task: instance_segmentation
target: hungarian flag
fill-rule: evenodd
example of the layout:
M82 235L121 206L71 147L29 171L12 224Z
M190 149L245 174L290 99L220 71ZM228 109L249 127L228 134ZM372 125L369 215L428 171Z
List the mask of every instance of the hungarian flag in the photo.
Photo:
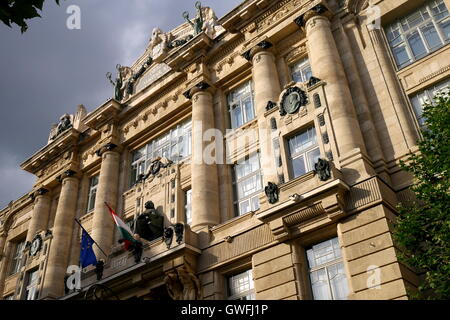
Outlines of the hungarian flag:
M123 242L125 250L128 250L130 245L137 242L137 240L133 238L133 233L129 227L129 226L125 224L123 220L119 217L109 205L105 202L105 204L109 210L114 221L122 236L122 238L120 242Z

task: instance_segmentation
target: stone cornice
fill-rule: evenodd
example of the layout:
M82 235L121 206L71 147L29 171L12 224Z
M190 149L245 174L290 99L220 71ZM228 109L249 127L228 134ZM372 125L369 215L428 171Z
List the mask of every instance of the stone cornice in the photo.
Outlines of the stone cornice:
M34 174L40 169L47 164L53 159L65 151L70 147L76 144L78 140L80 133L76 129L70 128L72 129L67 130L64 134L60 136L54 141L43 148L36 153L30 158L23 163L19 166L24 170L33 174Z
M252 1L248 1L239 6L221 19L220 22L225 29L231 33L238 33L243 26L249 23L258 15L264 10L273 5L274 5L282 0L254 0Z
M113 99L110 99L101 106L94 111L87 115L82 121L89 127L95 130L99 130L101 126L108 122L117 118L123 107L119 102Z
M212 48L214 43L212 39L208 37L205 33L201 33L194 38L183 46L178 49L168 56L163 62L170 66L174 70L181 70L187 65L201 57L207 56L208 51Z

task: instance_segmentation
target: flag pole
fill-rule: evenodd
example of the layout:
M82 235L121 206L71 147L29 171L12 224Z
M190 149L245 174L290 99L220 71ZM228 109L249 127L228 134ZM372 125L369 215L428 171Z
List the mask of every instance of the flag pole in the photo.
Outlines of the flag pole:
M79 221L76 218L74 219L76 223L80 226L82 230L86 232L91 238L93 240L94 244L96 244L100 251L104 254L107 259L108 257L104 251L102 249L96 242L89 234L84 228Z

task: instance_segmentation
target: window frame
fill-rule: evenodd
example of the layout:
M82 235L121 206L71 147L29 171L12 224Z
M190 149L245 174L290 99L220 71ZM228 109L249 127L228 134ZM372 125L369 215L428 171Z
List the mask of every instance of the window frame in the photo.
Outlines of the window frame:
M252 267L244 271L230 275L226 277L227 291L227 300L256 300L256 292L254 284L253 273ZM249 289L244 291L234 293L234 295L232 291L237 287L230 285L236 277L239 283L239 278L237 278L242 276L246 276L248 280ZM250 299L241 299L245 297L250 297Z
M23 239L14 243L14 249L13 254L11 257L11 259L9 271L9 276L15 275L15 274L19 273L22 266L22 262L24 258L24 250L26 245L26 241L27 240Z
M252 79L248 79L237 86L228 92L226 96L227 105L230 122L230 129L237 129L257 118L255 102L254 91L254 84ZM233 111L238 107L240 108L241 119L242 123L236 123L233 115ZM253 116L251 119L247 114L247 110L244 102L250 98L251 106ZM250 92L243 95L239 95L237 99L234 95L237 91L244 90L247 86Z
M95 208L95 205L97 190L99 182L99 174L92 176L89 180L88 199L87 203L87 207L86 212L88 213L92 212ZM96 181L95 185L93 185L93 181ZM91 205L91 201L92 203L92 208Z
M385 36L392 55L398 70L402 69L420 60L443 47L450 42L450 37L447 38L440 25L444 22L450 22L450 13L443 0L432 0L417 8L393 22L384 27ZM428 37L427 39L422 29L431 24L432 24L440 41L440 45L433 47L428 43ZM409 40L409 36L418 33L421 44L426 50L418 56L414 55L414 50ZM408 61L400 63L394 50L403 47L408 57ZM447 9L445 17L437 18L435 17L446 12L442 11L438 14L434 14L432 7L437 4L437 9L441 3ZM417 14L420 14L421 22L411 26L411 22L407 20ZM428 13L428 18L424 19L424 12ZM408 26L406 32L405 30L404 25ZM395 36L395 32L399 32L397 36Z
M301 82L308 82L311 77L313 76L312 69L308 56L301 58L295 62L291 64L290 64L289 68L291 80L298 83ZM301 74L301 81L297 81L294 77L295 69L296 69L299 68L298 72ZM304 71L309 68L311 74L309 78L307 78L307 76L305 72Z
M316 151L319 153L318 157L321 158L321 150L319 142L319 137L315 126L313 124L303 127L302 129L291 135L285 138L286 149L288 154L289 170L289 175L291 179L295 179L304 175L314 170L314 163L309 163L309 155ZM294 155L291 146L291 141L299 136L305 132L314 132L315 142L314 144L305 148L299 152ZM303 160L305 171L304 173L299 175L295 175L294 161L300 158L303 157Z
M425 125L423 117L422 118L424 105L427 101L429 102L433 102L433 100L438 93L450 88L450 78L446 78L413 94L409 96L409 98L415 118L420 128L424 128ZM420 106L416 105L420 102Z
M233 202L235 210L235 217L241 216L250 212L259 210L260 205L259 200L259 194L264 190L263 181L263 174L261 165L260 152L258 151L251 154L236 162L233 166L233 183L234 197ZM259 175L260 182L261 188L254 192L244 197L239 198L239 184L248 180ZM237 178L237 165L243 165L250 162L251 158L257 156L258 164L258 169L240 178ZM250 211L245 212L241 214L241 204L246 201L249 201ZM256 197L258 200L258 208L253 208L253 201Z
M136 184L140 175L145 173L156 157L164 157L168 155L168 159L176 163L184 161L192 156L192 120L188 119L179 123L155 138L151 140L142 147L131 152L131 159L129 185L130 188L134 187ZM177 159L173 158L172 150L176 145L178 158ZM180 150L185 147L184 154L180 157ZM139 151L143 154L138 158L134 157ZM169 154L164 154L167 150ZM173 132L177 132L176 136Z
M327 240L319 242L311 246L305 250L306 259L308 271L308 275L311 291L311 296L313 300L320 300L314 297L314 292L312 280L312 275L313 273L324 269L326 275L328 292L331 297L331 300L337 300L335 296L335 292L333 290L331 278L329 274L329 268L341 264L344 271L343 275L345 279L346 287L345 289L347 293L344 299L338 299L341 300L346 300L350 292L349 289L347 274L345 272L345 267L340 246L338 237L334 237ZM333 250L334 258L327 261L323 263L312 266L311 267L310 252L314 252L314 247L325 243L330 242L332 250ZM334 244L337 243L338 251L340 256L337 256Z
M36 268L26 272L26 284L24 288L24 300L33 301L33 300L37 300L39 295L39 270L40 269ZM32 289L36 290L32 293L34 298L30 299L29 299L31 291ZM33 275L37 275L36 276L33 280Z

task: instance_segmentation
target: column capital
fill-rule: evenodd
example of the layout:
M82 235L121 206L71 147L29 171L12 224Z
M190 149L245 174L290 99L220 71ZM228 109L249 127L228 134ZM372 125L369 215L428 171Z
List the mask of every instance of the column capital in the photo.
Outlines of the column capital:
M318 4L307 11L294 20L294 21L300 28L304 28L305 27L307 22L312 18L318 16L323 16L329 19L330 17L330 12L326 6L322 4Z
M188 99L191 100L197 92L208 92L213 88L211 84L208 82L204 80L199 82L191 88L182 94Z
M66 179L71 178L77 179L76 174L78 173L70 169L65 171L61 174L61 175L57 177L57 179L60 183L61 182Z
M110 151L114 151L119 152L118 148L119 146L111 142L104 145L95 152L97 156L101 157L104 153Z
M265 51L266 51L274 46L273 45L270 41L264 40L260 42L255 46L243 53L242 55L246 60L251 61L258 52Z

